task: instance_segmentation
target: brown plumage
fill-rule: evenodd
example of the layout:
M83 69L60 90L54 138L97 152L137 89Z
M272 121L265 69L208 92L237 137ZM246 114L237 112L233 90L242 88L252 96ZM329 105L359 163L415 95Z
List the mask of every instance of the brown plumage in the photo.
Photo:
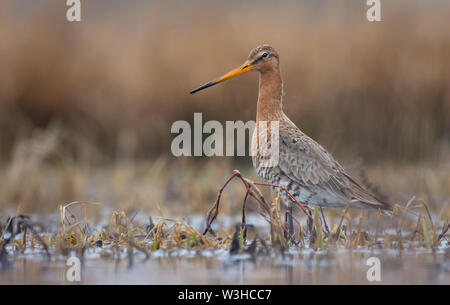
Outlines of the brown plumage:
M263 45L252 50L247 60L242 66L231 72L192 91L193 93L223 81L234 76L253 70L259 71L259 92L257 105L256 126L252 140L253 164L258 174L264 182L283 186L299 201L308 205L326 207L341 208L349 205L355 208L373 209L388 212L392 210L391 205L364 188L348 175L340 164L320 145L301 131L284 113L282 109L282 83L278 51L268 45ZM272 121L278 124L278 162L269 166L265 162L270 155L271 143L262 140L270 139L271 131L268 127ZM281 192L284 203L289 203L290 200L285 193ZM279 192L279 187L273 189Z

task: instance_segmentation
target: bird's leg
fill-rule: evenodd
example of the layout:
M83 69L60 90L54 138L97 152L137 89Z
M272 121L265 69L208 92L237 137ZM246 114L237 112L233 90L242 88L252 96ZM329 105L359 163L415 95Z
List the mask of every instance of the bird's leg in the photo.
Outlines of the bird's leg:
M287 218L288 220L288 216L291 220L294 220L301 229L301 223L295 218L290 210L287 210L285 214L285 223ZM291 237L291 240L295 242L292 237L294 236L293 227L293 223L292 225L292 231L293 233L289 232L288 232ZM296 245L298 245L297 243Z
M292 204L290 201L288 204L288 207L285 213L285 223L286 223L288 228L289 234L294 235L294 227L292 217ZM286 235L285 237L287 238L288 236Z
M288 223L288 219L289 215L288 216L288 211L286 211L285 214L285 223ZM288 238L287 234L285 234L285 238Z
M313 234L315 230L314 222L314 218L312 217L312 213L309 209L309 213L308 215L310 216L307 221L307 228L310 233Z
M286 210L286 215L291 216L294 221L300 226L301 224L293 215L289 210L287 212Z
M323 222L326 230L329 235L330 233L330 231L327 223L325 217L322 206L318 206L320 207L320 209L322 216Z
M245 211L247 199L249 194L249 190L247 189L246 195L245 195L242 208L242 228L244 229L243 236L245 240L246 238L247 229L246 222L246 218Z
M297 247L299 244L295 239L293 235L294 234L289 233L289 232L285 225L281 224L281 226L283 230L288 236L290 241L294 243Z
M288 212L290 212L286 215L288 215L288 229L290 234L293 235L294 235L294 228L292 216L293 209L292 202L289 202L288 207Z

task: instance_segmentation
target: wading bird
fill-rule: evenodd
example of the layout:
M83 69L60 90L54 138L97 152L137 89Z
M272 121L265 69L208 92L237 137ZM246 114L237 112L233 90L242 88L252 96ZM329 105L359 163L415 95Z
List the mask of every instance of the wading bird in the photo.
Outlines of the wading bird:
M328 208L342 208L348 205L353 208L380 210L387 214L392 210L392 206L367 189L363 187L347 174L341 165L320 145L301 131L285 114L282 109L282 80L280 70L279 54L274 48L268 45L262 45L252 50L248 58L243 65L232 71L191 91L191 94L219 83L235 76L251 71L259 71L259 91L257 104L256 127L252 138L253 164L259 176L265 183L278 186L272 188L276 191L280 191L280 195L284 202L290 206L291 199L285 192L281 192L280 186L285 189L300 202L307 205ZM261 129L261 122L277 122L279 135L278 139L279 151L278 162L273 166L263 166L263 145L259 145L260 133L269 131Z

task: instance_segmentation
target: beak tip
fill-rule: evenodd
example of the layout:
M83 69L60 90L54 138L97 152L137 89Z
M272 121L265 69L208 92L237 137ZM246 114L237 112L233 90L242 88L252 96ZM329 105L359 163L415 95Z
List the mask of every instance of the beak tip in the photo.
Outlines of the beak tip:
M215 84L215 83L216 82L212 81L210 82L209 82L197 88L190 91L190 94L193 94L199 91L209 87Z
M250 71L252 68L252 66L247 60L242 66L230 72L215 80L209 82L197 88L190 91L190 94L192 94L204 89L205 89L221 82L230 78L241 74Z

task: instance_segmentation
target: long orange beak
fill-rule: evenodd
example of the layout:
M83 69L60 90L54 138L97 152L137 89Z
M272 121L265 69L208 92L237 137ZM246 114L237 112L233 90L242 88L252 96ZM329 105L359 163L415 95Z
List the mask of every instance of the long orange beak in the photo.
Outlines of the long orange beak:
M252 70L252 66L253 67L249 61L246 61L245 63L236 69L220 77L201 86L195 89L190 91L190 94L192 94L199 91L224 81L230 78L234 77Z

